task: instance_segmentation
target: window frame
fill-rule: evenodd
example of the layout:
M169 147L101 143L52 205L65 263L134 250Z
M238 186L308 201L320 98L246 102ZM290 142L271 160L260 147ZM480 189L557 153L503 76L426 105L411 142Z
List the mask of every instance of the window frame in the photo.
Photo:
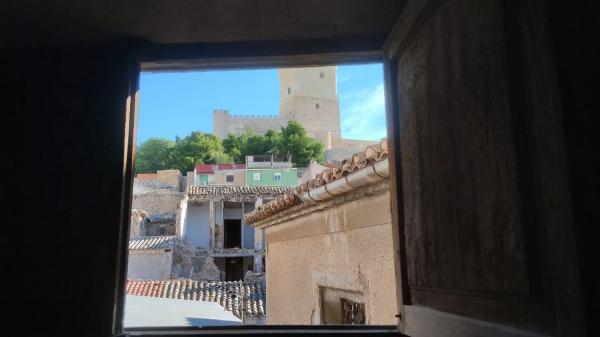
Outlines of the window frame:
M274 181L281 181L282 179L282 173L280 172L274 172L274 178L273 176ZM280 179L277 179L278 178Z
M261 173L259 172L252 172L253 174L253 180L251 181L261 181ZM258 180L257 178L258 176Z
M235 182L235 176L232 174L226 174L226 181L227 183L231 183ZM231 177L231 181L229 180Z
M321 66L378 63L383 63L385 73L386 61L382 47L387 35L300 41L243 42L170 45L163 45L148 43L132 43L132 57L129 62L129 95L125 109L125 127L127 136L124 141L125 153L121 219L116 277L117 285L114 295L113 320L113 336L175 336L195 334L227 336L238 336L241 330L270 336L327 335L394 336L406 336L401 333L402 326L401 315L397 314L399 324L378 326L362 325L294 325L215 327L160 327L127 329L123 327L124 318L125 286L127 269L129 220L132 196L133 174L139 94L139 78L142 71L220 70L231 69L248 69L313 66L317 63ZM398 132L397 127L388 124L388 139L393 139L391 146L392 151L397 133L390 134L390 130ZM386 114L389 123L391 113L387 103L390 98L386 97ZM390 169L391 175L399 172L392 160ZM405 287L400 278L396 277L396 288ZM396 210L392 209L392 227L400 225L394 221L394 214ZM388 78L384 73L384 86L388 86ZM398 258L395 254L394 261L398 265ZM401 196L393 199L403 200ZM394 241L399 240L395 234ZM400 264L400 269L406 268Z

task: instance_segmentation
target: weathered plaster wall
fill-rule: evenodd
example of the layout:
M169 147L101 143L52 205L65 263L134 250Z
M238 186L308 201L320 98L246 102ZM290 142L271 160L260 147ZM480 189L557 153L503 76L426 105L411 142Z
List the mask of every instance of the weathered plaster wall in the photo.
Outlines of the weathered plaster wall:
M209 182L213 184L226 185L246 185L246 180L245 169L239 170L223 170L215 172L215 174L208 176L213 180ZM229 174L234 176L234 182L227 182L226 178Z
M172 251L166 252L155 252L151 251L145 252L130 252L128 260L127 278L130 279L166 280L171 278L171 269L173 261Z
M267 251L266 263L267 281L267 315L269 324L317 324L320 320L320 310L319 287L327 287L363 293L366 305L367 324L394 324L396 311L396 293L394 273L391 218L389 192L380 190L359 199L314 212L294 219L290 219L266 229Z
M197 247L209 247L210 232L209 215L209 208L208 204L203 204L201 205L188 205L187 210L187 216L185 224L185 230L183 234L184 239L190 242Z

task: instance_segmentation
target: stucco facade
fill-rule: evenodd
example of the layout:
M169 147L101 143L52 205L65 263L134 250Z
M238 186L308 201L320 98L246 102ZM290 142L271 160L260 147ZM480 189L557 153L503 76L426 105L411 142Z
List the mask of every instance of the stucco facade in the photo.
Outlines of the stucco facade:
M326 308L327 303L333 301L332 307L338 308L340 298L348 298L365 305L366 324L395 324L397 309L390 204L389 181L385 180L315 205L302 205L255 224L265 230L266 238L267 306L268 324L325 324Z
M241 186L246 185L246 175L244 169L239 169L235 170L221 170L217 171L213 174L197 174L196 181L198 185L206 184L227 185L232 185Z
M246 169L246 181L248 186L283 186L292 187L298 185L297 168L265 168L261 169Z
M128 260L127 279L166 280L171 279L171 270L173 262L173 257L172 250L166 251L162 249L154 250L136 251L130 250Z

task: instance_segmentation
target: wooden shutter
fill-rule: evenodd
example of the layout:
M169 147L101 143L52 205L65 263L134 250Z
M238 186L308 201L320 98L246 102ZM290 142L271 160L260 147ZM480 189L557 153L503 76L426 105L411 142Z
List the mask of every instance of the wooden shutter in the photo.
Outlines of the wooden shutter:
M396 173L392 180L394 200L393 220L398 230L399 279L401 291L402 323L408 332L410 323L419 324L428 319L425 315L411 317L414 308L430 308L446 313L557 335L581 335L578 319L571 314L577 311L577 287L571 274L575 274L573 240L569 213L559 108L550 50L546 40L542 1L523 4L518 1L449 0L445 1L410 0L404 9L384 48L384 59L390 145L391 170Z

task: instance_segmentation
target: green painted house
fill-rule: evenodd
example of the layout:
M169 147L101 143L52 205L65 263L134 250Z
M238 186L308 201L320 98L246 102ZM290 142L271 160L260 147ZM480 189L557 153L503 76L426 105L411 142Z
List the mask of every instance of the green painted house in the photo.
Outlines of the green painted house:
M297 168L254 168L250 169L246 169L246 183L250 186L280 186L293 187L298 185Z
M276 162L271 155L255 155L253 156L246 156L246 184L250 186L281 186L292 187L298 185L298 181L297 170L289 160L285 162Z

